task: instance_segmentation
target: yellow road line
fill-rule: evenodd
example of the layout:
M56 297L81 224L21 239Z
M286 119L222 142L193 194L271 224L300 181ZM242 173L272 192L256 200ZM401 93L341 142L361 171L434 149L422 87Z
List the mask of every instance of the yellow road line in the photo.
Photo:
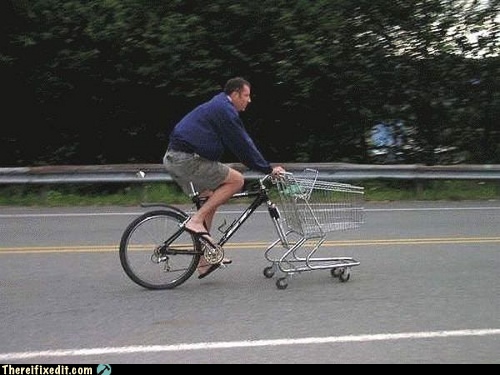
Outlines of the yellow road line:
M324 241L322 247L328 246L335 247L358 246L398 245L425 245L448 244L470 244L493 243L500 243L500 237L465 237L461 238L433 238L411 239L391 239L367 240ZM36 247L32 246L26 247L0 247L0 254L30 254L53 253L58 253L93 252L97 253L106 252L118 252L118 245L85 245L83 246L48 246ZM260 250L265 249L269 246L271 242L240 242L238 243L229 243L224 246L225 249L256 249ZM315 240L312 240L304 246L313 246Z

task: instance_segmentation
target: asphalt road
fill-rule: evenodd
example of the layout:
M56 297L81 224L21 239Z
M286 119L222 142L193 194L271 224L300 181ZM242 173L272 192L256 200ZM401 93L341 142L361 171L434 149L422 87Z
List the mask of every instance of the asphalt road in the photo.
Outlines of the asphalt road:
M201 281L194 277L174 290L150 291L135 285L122 271L118 256L118 242L127 224L144 209L134 207L78 208L0 208L0 363L18 364L185 363L500 363L500 256L499 252L500 202L367 203L365 224L360 229L330 233L321 249L330 255L354 257L362 263L352 269L351 279L344 283L331 277L328 270L306 272L293 276L286 290L278 290L273 279L264 278L262 271L268 264L263 255L265 247L277 237L266 211L259 210L225 248L234 263ZM217 220L231 220L239 206L228 206Z

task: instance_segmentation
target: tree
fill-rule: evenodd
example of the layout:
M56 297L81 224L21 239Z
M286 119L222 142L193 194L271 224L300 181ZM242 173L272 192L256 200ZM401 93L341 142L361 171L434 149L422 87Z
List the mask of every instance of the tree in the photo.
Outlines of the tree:
M417 131L418 145L424 151L416 161L430 164L444 162L435 149L455 148L464 160L497 161L498 134L494 125L498 106L499 0L421 0L409 2L402 0L332 0L262 1L250 3L237 3L227 0L202 1L90 0L43 0L21 1L7 0L2 3L0 74L9 98L7 113L15 121L1 136L2 164L7 165L160 162L170 130L184 113L219 90L227 78L241 74L253 83L254 100L244 119L259 145L270 158L278 161L368 161L365 135L378 121L401 119ZM20 102L26 110L19 113L14 110ZM468 134L475 143L464 142L463 134Z

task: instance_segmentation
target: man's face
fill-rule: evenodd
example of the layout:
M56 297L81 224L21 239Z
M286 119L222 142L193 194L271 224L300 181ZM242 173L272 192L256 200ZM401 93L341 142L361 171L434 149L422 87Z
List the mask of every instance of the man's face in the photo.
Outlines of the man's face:
M250 94L250 88L246 85L245 84L240 92L233 92L231 95L232 102L233 104L239 113L240 112L245 111L245 110L247 106L251 101Z

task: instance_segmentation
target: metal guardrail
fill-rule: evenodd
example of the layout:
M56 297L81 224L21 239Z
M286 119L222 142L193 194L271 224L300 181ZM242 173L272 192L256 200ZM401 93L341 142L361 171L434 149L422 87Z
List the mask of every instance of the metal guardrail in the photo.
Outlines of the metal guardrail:
M282 163L283 167L289 172L300 172L307 168L312 168L318 170L320 179L330 181L379 179L430 180L442 179L447 180L500 180L500 165L468 165L426 166L417 164L407 165L374 165L339 163ZM86 183L131 183L154 182L169 182L173 180L161 164L118 164L116 165L67 166L50 166L7 168L0 168L0 184L63 184ZM241 163L227 163L242 172L247 180L262 177L262 174L247 170Z

